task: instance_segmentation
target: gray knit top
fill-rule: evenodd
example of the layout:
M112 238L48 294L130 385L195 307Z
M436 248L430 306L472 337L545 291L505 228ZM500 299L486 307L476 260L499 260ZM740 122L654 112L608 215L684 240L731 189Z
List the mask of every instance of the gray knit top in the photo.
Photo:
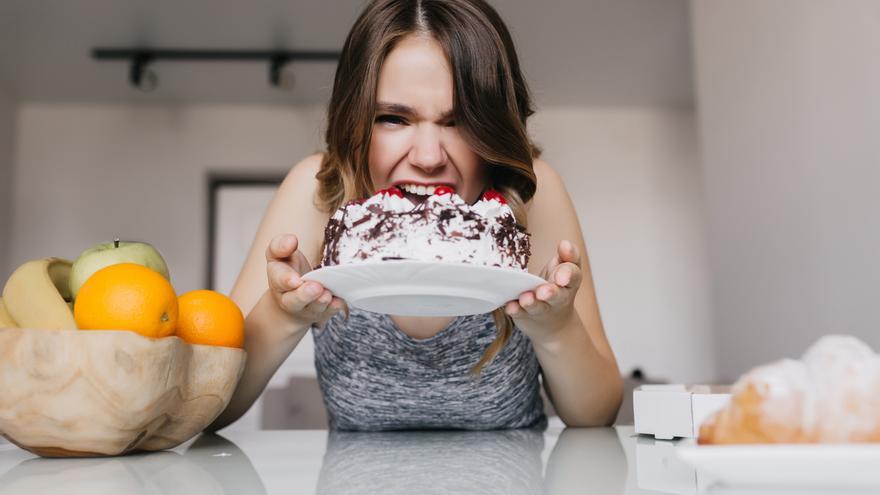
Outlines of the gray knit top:
M491 313L456 317L447 327L428 339L412 339L397 327L390 316L352 308L348 319L341 313L332 317L323 329L313 329L317 376L323 395L331 428L341 430L457 429L482 430L508 428L541 427L547 423L539 390L539 365L530 341L515 327L505 347L482 370L478 378L471 375L470 371L496 336L496 328Z

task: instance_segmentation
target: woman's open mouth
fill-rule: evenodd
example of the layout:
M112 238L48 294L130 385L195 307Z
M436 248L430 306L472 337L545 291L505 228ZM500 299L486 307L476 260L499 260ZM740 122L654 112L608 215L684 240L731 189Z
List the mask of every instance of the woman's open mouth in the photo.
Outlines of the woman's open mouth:
M428 185L410 184L406 184L399 184L395 186L398 189L404 194L404 198L410 201L414 207L418 206L425 202L430 196L438 192L438 188L442 188L441 193L451 189L449 186L441 185Z

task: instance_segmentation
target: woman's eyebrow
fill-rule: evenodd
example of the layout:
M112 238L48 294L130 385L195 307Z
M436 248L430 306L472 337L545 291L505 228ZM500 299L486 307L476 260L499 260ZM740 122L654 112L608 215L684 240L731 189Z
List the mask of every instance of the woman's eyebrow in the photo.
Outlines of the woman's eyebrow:
M418 116L418 112L410 106L398 103L382 102L377 102L377 110L381 112L385 112L398 114L406 116ZM453 110L447 110L441 114L438 120L445 120L450 119L453 115Z

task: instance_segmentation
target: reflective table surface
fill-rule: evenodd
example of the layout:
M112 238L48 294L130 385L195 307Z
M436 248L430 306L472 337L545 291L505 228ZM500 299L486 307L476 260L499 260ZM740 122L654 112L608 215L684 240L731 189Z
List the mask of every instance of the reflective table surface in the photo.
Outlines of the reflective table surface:
M8 444L0 444L0 494L189 494L427 494L466 493L493 494L581 494L706 493L723 495L777 493L770 490L726 488L712 484L712 480L681 463L673 453L675 444L635 435L632 427L569 429L551 426L546 431L518 430L479 432L452 431L363 433L298 430L238 432L202 435L170 451L110 458L70 459L42 459ZM795 493L826 494L834 491L799 491Z

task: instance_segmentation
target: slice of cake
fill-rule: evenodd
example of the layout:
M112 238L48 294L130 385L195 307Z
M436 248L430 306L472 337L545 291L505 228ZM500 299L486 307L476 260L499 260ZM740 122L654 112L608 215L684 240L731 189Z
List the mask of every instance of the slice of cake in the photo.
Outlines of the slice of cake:
M325 232L322 266L395 260L407 260L461 263L509 268L525 271L530 254L529 234L517 223L512 211L500 193L490 190L473 205L469 205L449 187L439 185L425 201L414 203L396 188L382 190L366 200L352 201L337 210L328 222Z

